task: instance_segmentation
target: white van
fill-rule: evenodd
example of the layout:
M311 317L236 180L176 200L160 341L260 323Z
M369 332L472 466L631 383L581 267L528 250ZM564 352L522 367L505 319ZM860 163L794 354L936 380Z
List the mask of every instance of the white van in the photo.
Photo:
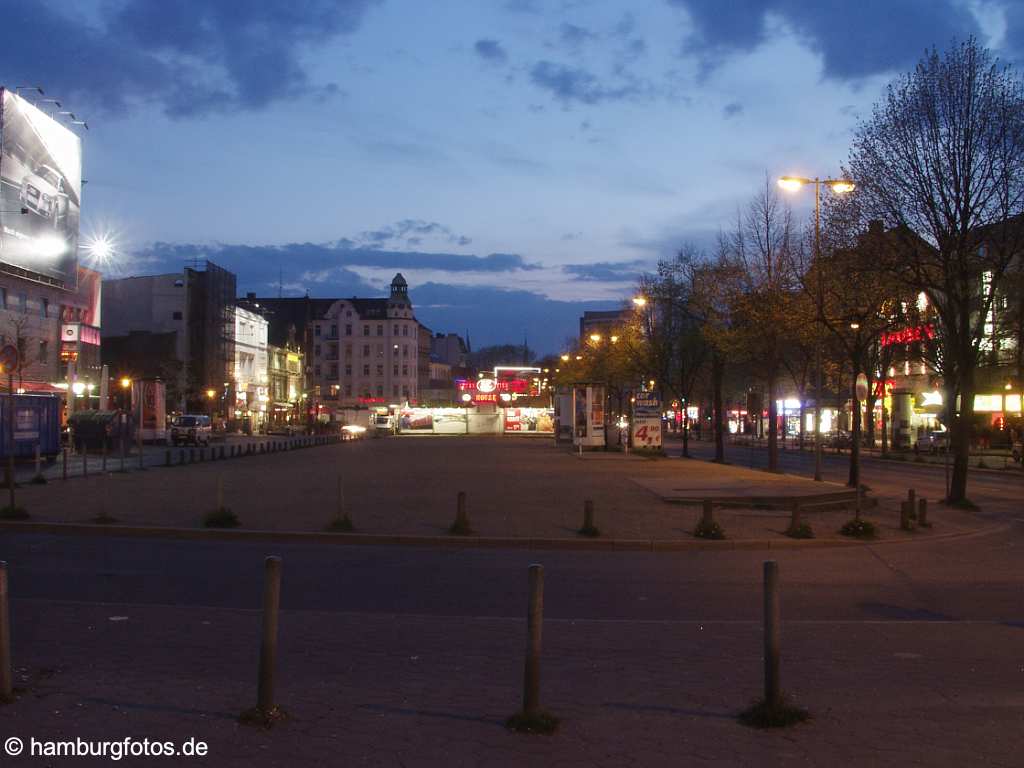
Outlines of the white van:
M175 446L184 444L201 445L209 445L212 433L211 421L209 415L195 415L186 414L172 417L170 428L168 432L168 444Z

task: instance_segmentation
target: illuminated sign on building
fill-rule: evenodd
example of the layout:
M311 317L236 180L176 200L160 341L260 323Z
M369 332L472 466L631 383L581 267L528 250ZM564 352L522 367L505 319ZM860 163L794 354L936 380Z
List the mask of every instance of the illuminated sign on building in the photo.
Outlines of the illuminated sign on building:
M883 333L881 337L881 346L885 347L896 344L904 345L927 340L931 340L935 338L934 326L926 325L910 327L894 331Z

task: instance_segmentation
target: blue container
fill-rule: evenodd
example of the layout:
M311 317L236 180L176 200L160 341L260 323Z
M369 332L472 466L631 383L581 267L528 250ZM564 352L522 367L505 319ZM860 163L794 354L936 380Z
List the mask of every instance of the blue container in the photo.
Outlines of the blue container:
M39 445L41 455L45 457L54 457L61 452L61 418L62 400L59 395L27 394L15 394L13 398L14 416L14 458L34 458L36 445ZM0 458L7 459L10 454L11 396L3 392L0 396Z

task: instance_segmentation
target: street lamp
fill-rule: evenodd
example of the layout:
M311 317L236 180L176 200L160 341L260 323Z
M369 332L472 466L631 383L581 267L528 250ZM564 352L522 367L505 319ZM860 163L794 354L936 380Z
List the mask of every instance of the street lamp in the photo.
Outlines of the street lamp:
M632 298L632 301L634 305L640 308L644 307L647 303L647 298L641 295L639 295Z
M597 333L594 333L589 336L591 342L595 343L599 343L602 339L601 335Z
M779 186L786 191L797 192L805 185L813 184L815 192L815 225L814 260L817 268L818 310L823 313L823 288L821 280L820 253L820 190L822 183L830 188L834 194L838 195L852 192L855 188L855 184L847 179L816 178L812 179L794 176L784 176L778 179ZM815 445L815 462L814 481L822 481L822 465L820 422L821 380L822 375L820 327L817 336L815 353L816 363L816 393L814 413Z

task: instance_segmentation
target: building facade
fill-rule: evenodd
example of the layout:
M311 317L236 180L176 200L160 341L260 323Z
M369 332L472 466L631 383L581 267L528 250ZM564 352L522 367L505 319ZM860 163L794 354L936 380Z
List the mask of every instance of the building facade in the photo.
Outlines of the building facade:
M291 347L268 346L269 411L267 421L268 429L286 426L301 426L306 422L303 414L304 406L304 363L302 353L294 343Z
M236 420L243 431L249 433L262 431L267 423L270 411L268 329L268 322L261 314L237 305L234 309L234 364L233 387L235 401L228 416L229 421ZM216 389L219 396L222 390Z

